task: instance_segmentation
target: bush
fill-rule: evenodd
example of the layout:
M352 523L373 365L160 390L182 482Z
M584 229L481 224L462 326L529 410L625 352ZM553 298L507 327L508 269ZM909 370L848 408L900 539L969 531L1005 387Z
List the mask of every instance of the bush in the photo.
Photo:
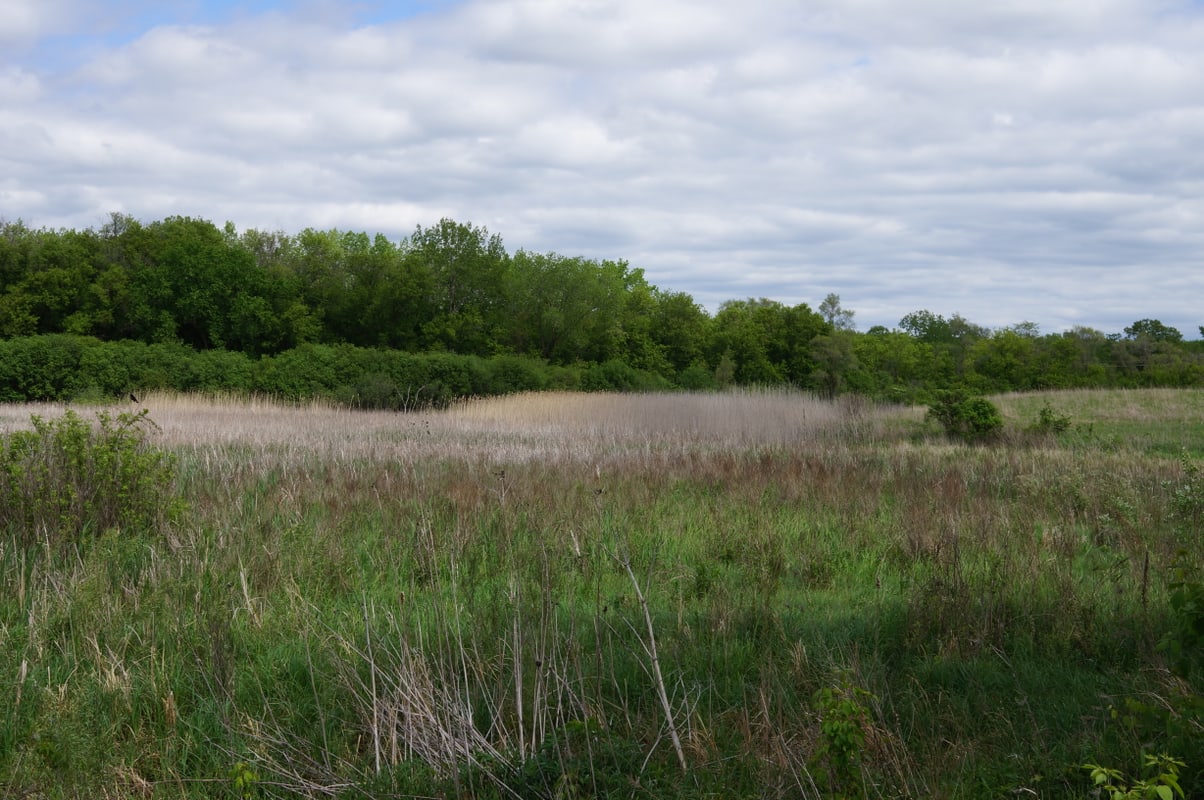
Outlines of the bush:
M548 384L547 368L544 362L525 356L502 355L493 357L486 362L489 382L486 394L504 394L525 391L537 391L546 388Z
M1187 680L1200 679L1204 674L1204 576L1185 551L1181 552L1173 565L1172 579L1169 583L1169 597L1171 630L1161 640L1159 648L1167 653L1171 668L1177 674Z
M41 336L23 337L0 341L0 402L51 401L70 399L76 391L82 353L87 346L96 344L96 340L68 335L47 335Z
M46 543L55 548L116 528L138 532L151 532L180 510L174 494L176 464L171 456L146 444L146 428L152 425L146 410L114 416L98 411L98 426L93 426L69 409L63 416L52 420L32 416L33 431L15 431L0 439L0 527L14 537L22 547Z
M949 436L966 441L984 441L994 437L1002 429L1003 423L1002 415L996 406L984 397L970 395L965 389L957 388L939 391L934 401L930 404L927 416L938 421Z
M349 381L340 381L339 362L346 352L331 346L315 344L306 344L261 360L256 363L254 391L291 400L306 400L317 397L331 397L340 386L348 385Z
M717 383L713 372L702 364L693 364L677 374L676 383L680 388L693 391L711 390L717 388Z
M582 373L580 388L585 391L616 391L620 392L641 391L655 391L670 388L670 384L664 377L654 373L637 369L619 359L613 359L606 362L587 366Z
M183 391L221 392L237 394L249 394L253 387L253 363L247 355L238 351L208 350L195 353L189 360L188 385L173 387Z
M1046 401L1040 410L1037 419L1029 430L1037 434L1048 435L1063 433L1070 429L1072 423L1070 417L1058 412Z

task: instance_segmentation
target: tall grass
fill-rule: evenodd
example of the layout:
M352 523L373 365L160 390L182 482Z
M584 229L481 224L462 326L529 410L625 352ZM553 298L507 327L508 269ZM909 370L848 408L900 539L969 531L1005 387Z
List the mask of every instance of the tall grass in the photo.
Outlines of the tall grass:
M467 402L439 412L398 414L163 395L143 398L157 427L151 442L176 456L187 517L153 532L108 535L64 558L0 541L6 600L0 603L0 675L8 676L14 700L0 720L0 795L198 797L249 792L267 796L684 797L817 797L854 789L868 797L1088 794L1079 764L1089 760L1134 770L1144 742L1176 747L1196 782L1204 754L1184 751L1192 739L1122 712L1129 698L1175 705L1185 688L1166 671L1156 647L1167 614L1164 577L1178 550L1201 554L1197 535L1174 510L1184 464L1143 440L1035 436L1022 430L1044 401L1068 410L1078 427L1097 401L1102 427L1120 400L1163 408L1141 422L1154 435L1193 418L1195 395L1184 393L1178 421L1173 397L1059 395L999 398L1012 431L1002 444L982 448L948 443L923 423L923 413L779 392L720 395L531 395ZM833 698L860 698L858 759L833 761ZM0 430L24 428L30 412L52 417L54 407L4 407Z

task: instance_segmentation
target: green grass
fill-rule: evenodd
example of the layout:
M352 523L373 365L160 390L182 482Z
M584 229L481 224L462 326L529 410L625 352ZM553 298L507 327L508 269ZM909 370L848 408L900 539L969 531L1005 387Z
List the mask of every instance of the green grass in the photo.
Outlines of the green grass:
M1147 454L1177 456L1184 451L1194 458L1204 458L1204 389L1145 389L1141 390L1083 390L1013 394L999 398L999 404L1009 422L1019 426L1031 425L1037 418L1043 405L1047 404L1059 414L1069 417L1072 427L1061 440L1062 445L1088 450L1135 451Z
M151 398L155 446L174 452L186 514L153 530L114 529L70 547L47 550L16 530L0 541L0 670L12 697L0 718L0 795L44 797L432 796L515 797L914 797L1091 796L1086 761L1138 773L1142 751L1165 750L1187 762L1183 786L1201 792L1204 754L1191 688L1168 671L1156 644L1169 627L1166 584L1176 552L1204 561L1197 523L1183 514L1184 452L1198 453L1201 393L1153 391L1019 395L997 398L1009 430L990 447L950 444L915 410L883 410L783 394L690 398L675 417L671 397L502 399L426 415L381 415ZM862 690L855 780L834 763L820 692ZM1046 402L1074 424L1056 437L1025 432ZM669 714L651 664L650 620Z

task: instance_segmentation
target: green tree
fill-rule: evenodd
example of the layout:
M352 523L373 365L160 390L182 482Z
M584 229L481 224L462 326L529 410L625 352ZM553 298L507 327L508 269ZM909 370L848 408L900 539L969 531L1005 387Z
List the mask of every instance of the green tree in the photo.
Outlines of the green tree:
M682 292L665 292L658 290L653 293L654 306L651 310L651 335L660 348L671 369L678 375L693 367L698 367L704 363L704 345L710 335L711 319L689 294Z
M1124 328L1124 332L1127 339L1132 340L1146 339L1156 342L1180 343L1183 338L1181 332L1173 327L1165 325L1157 319L1143 319L1135 322L1131 325Z
M625 267L606 269L602 264L579 257L568 257L553 253L541 254L520 250L512 258L509 295L511 309L508 341L514 352L535 355L555 363L565 364L581 361L603 362L619 356L623 339L622 319L625 284L624 277Z
M975 382L982 391L992 392L1027 390L1037 388L1042 381L1037 372L1037 342L1032 336L1022 334L1013 329L997 330L992 336L974 341L970 346L970 354L976 378Z
M404 252L378 233L370 247L349 262L352 284L350 293L354 305L363 309L361 316L361 333L357 340L360 344L413 351L423 347L423 328L433 319L433 311L427 301L433 290L433 276L421 263L406 258Z
M856 312L842 308L840 296L835 293L829 293L818 308L818 312L834 330L843 331L850 331L855 328L854 317Z
M923 309L906 315L900 320L900 328L920 340L932 345L936 363L934 372L940 377L935 380L945 385L963 380L967 373L969 354L974 342L989 336L989 330L968 321L956 313L947 320L942 316Z
M935 361L932 345L901 331L890 331L881 326L876 326L863 335L856 335L853 340L854 353L862 368L851 374L852 389L898 401L912 401L924 385L933 381Z
M778 302L762 298L727 302L721 305L712 325L712 336L709 349L713 363L718 364L722 356L727 355L735 362L735 381L740 384L771 384L790 383L799 386L809 385L814 362L809 343L817 336L831 333L831 327L804 303L790 308Z
M38 327L38 319L33 310L34 301L26 291L25 284L28 260L26 254L29 246L30 230L21 222L2 221L0 225L0 339L36 334Z
M917 339L932 343L944 343L950 341L953 337L949 322L942 316L927 310L919 310L906 315L900 320L899 327L905 332Z
M819 335L812 339L809 345L810 355L816 366L813 375L813 384L830 398L834 398L845 387L850 373L857 368L858 364L854 348L852 335L847 330L839 330L827 335Z
M499 236L489 234L487 229L443 218L437 225L426 228L418 226L405 245L407 257L416 268L428 271L432 279L428 300L434 313L425 330L428 345L457 352L484 355L496 349L497 337L506 308L504 288L509 259Z
M622 344L622 358L634 367L645 372L667 377L673 372L663 348L659 342L654 319L657 303L657 289L646 281L643 270L630 267L626 261L607 261L602 263L610 279L621 286L623 302L621 314Z
M1105 386L1112 380L1113 344L1103 332L1085 326L1075 326L1061 334L1060 338L1073 349L1072 372L1076 377L1076 386Z

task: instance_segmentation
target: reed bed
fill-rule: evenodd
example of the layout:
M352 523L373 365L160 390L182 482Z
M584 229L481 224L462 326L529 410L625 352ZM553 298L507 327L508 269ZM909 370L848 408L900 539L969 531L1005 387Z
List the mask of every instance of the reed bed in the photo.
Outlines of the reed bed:
M156 427L156 440L166 447L198 450L233 447L272 461L323 459L339 463L363 461L409 464L445 459L494 464L519 463L601 463L625 458L804 447L834 442L864 441L881 432L885 420L898 415L864 401L831 402L805 392L785 390L739 390L726 393L629 394L531 393L458 401L448 409L407 412L352 410L326 403L286 404L263 398L211 397L171 394L148 394L140 405L125 404L107 409L112 412L146 407ZM52 418L68 408L62 404L7 405L0 413L0 431L26 426L31 413Z

